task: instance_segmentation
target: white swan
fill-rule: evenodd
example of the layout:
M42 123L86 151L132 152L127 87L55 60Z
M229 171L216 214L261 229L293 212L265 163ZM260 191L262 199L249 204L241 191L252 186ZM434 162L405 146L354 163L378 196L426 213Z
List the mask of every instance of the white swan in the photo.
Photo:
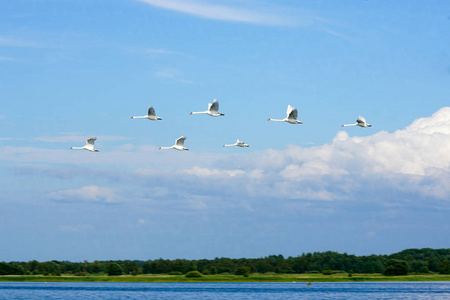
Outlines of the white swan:
M200 112L192 112L189 114L207 114L211 116L217 117L218 116L224 116L224 114L218 112L219 108L219 103L217 99L214 99L212 104L210 103L208 103L208 110Z
M175 149L180 151L185 150L189 150L189 149L184 147L184 142L186 138L185 136L182 136L176 140L174 145L170 147L159 147L159 149L164 149L162 150L169 149Z
M355 124L346 124L342 125L342 127L351 126L369 127L372 127L372 125L368 124L367 123L364 117L360 116L359 117L358 119L357 119Z
M162 120L162 118L156 116L154 108L151 106L149 106L148 113L146 116L132 116L131 119L140 118L145 118L151 120Z
M246 147L250 147L250 145L246 144L238 139L236 143L232 144L224 144L223 147L231 146Z
M287 110L287 115L285 119L270 119L269 117L268 121L272 121L287 122L291 124L303 124L303 122L297 120L297 117L298 113L297 109L293 107L290 105L288 105Z
M88 139L85 146L81 147L72 147L69 149L82 149L87 150L93 152L98 152L100 151L94 148L94 143L97 138L95 137L91 137L93 138Z

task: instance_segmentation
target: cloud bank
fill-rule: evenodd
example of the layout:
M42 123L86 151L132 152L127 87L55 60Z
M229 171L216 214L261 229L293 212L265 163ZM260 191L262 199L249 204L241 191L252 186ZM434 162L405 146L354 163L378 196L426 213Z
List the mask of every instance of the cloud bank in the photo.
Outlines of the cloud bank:
M448 205L450 192L450 106L441 109L430 117L418 119L405 128L391 133L383 131L364 137L350 137L346 131L339 131L330 143L308 148L292 145L281 151L273 150L256 151L243 154L160 152L153 146L135 148L129 145L123 149L119 147L92 155L84 151L54 150L26 147L0 147L0 156L5 161L27 163L26 170L17 174L33 173L66 180L83 181L84 185L70 189L51 192L48 196L54 200L87 201L100 203L118 201L120 194L127 194L127 201L156 200L167 199L183 208L188 201L196 202L196 207L217 207L225 205L236 205L251 209L261 204L261 199L316 202L369 201L382 205L414 200L417 205ZM49 141L53 141L52 137L45 137ZM363 128L353 128L357 130L368 130ZM398 196L392 200L393 193Z

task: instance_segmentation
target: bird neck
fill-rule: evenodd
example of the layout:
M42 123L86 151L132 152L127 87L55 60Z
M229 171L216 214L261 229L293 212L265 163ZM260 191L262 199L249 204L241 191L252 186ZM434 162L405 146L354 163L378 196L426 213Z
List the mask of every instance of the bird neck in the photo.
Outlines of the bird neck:
M209 114L209 111L204 111L202 112L192 112L189 114Z

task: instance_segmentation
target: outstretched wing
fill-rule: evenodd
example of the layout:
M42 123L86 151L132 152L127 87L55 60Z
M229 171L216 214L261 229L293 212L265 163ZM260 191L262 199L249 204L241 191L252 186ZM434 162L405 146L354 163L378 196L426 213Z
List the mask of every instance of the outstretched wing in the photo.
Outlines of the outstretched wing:
M290 119L296 120L298 115L298 113L297 109L289 105L288 104L287 113L287 118Z
M182 136L176 140L176 145L180 146L184 146L184 142L186 138L185 136Z
M148 112L148 116L153 116L154 118L155 114L155 111L153 107L151 106L149 106Z
M92 137L87 140L87 145L89 145L94 146L94 142L95 142L97 138L96 137Z
M366 119L364 117L360 116L359 117L357 121L357 123L366 123Z
M217 99L214 99L212 104L211 105L210 103L208 107L209 111L214 112L218 112L219 108L219 103Z

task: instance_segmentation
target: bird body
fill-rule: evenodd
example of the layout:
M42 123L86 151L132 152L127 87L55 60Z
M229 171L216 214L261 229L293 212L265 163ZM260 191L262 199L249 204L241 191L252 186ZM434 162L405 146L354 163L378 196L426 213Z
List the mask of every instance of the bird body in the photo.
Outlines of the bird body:
M190 113L191 115L196 114L207 114L211 116L217 117L218 116L224 116L224 114L218 112L219 108L219 103L217 99L214 99L212 104L210 103L208 103L208 110L199 112L192 112Z
M93 138L88 139L85 146L81 147L72 147L69 149L82 149L87 150L93 152L98 152L100 151L94 148L94 143L96 139L96 137L91 137Z
M297 109L293 107L290 105L288 105L286 113L287 115L285 119L273 119L269 118L268 121L289 122L287 123L294 124L303 124L303 122L297 120L298 113Z
M184 142L186 138L185 136L182 136L176 140L174 145L170 147L160 147L158 148L163 150L170 149L175 149L180 151L185 150L189 150L189 149L184 147Z
M233 144L224 144L223 147L231 146L246 147L250 147L250 145L246 144L243 142L239 140L237 140L237 142Z
M368 127L372 127L372 125L368 124L367 123L365 118L361 116L359 116L359 117L356 121L356 123L352 124L343 124L342 127L353 126Z
M149 106L148 113L146 116L132 116L131 119L139 118L143 118L151 120L162 120L162 118L156 116L154 108L151 106Z

